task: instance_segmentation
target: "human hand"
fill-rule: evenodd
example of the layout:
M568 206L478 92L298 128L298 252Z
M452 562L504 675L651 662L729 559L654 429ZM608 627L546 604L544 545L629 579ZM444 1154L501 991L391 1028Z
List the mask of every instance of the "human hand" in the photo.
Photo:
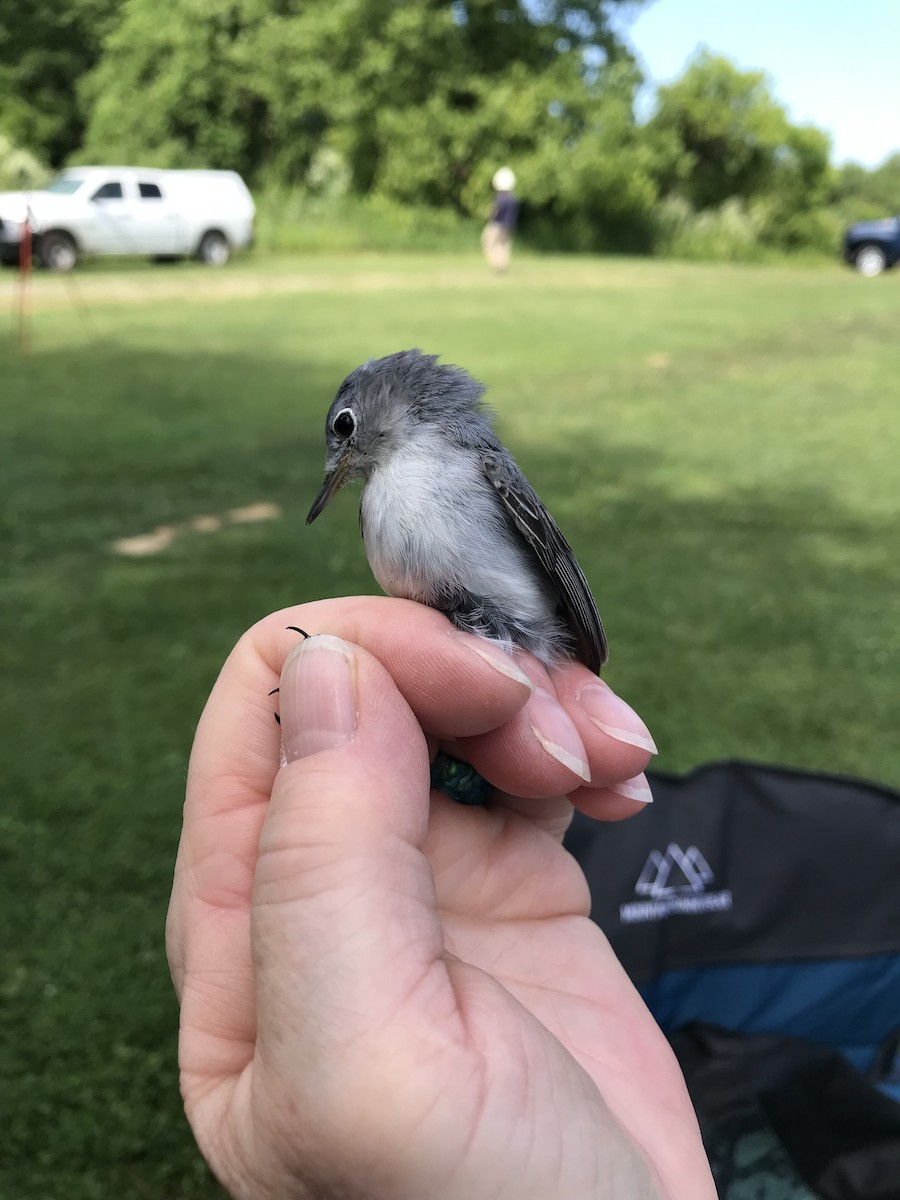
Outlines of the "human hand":
M407 601L363 598L317 602L272 615L247 633L228 659L203 714L195 739L168 928L170 962L181 1005L180 1059L185 1106L200 1148L227 1189L239 1199L515 1200L602 1197L606 1200L715 1200L690 1101L673 1055L588 913L586 880L559 841L574 802L592 815L612 820L636 810L649 749L609 736L587 715L635 742L647 738L640 720L575 663L553 674L452 629L438 613ZM487 809L469 809L428 790L429 750L438 743L476 766L500 791ZM282 730L288 765L279 771L279 735L266 694L280 678ZM289 623L323 635L297 645ZM522 668L543 691L532 694Z

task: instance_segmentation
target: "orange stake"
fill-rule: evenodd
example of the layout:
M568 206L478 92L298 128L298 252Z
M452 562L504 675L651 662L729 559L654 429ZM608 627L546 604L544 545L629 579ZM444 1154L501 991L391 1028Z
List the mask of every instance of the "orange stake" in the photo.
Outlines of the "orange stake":
M19 271L20 276L19 299L19 345L22 356L27 357L30 351L29 305L30 295L30 281L32 265L32 235L30 223L26 218L22 225L22 234L20 242Z

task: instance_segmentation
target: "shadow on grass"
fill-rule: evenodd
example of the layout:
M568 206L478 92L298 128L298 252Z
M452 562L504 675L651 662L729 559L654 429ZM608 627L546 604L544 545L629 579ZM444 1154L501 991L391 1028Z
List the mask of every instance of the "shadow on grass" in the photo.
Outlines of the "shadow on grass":
M99 344L44 354L16 372L9 389L13 452L3 470L9 572L2 593L5 612L3 724L9 733L1 848L7 941L2 952L2 1014L7 1035L0 1073L16 1085L5 1090L0 1172L17 1198L214 1195L180 1114L175 1060L176 1012L163 957L162 932L192 730L220 664L245 627L274 608L326 595L375 590L358 536L354 501L342 496L311 531L302 522L322 475L324 413L339 380L353 364L306 352L294 362L263 356L137 353ZM681 768L719 756L739 755L890 779L897 713L898 571L888 529L854 517L834 504L826 489L735 490L719 479L719 494L684 496L648 481L671 447L623 450L610 446L599 429L571 444L531 447L519 459L577 550L608 626L613 656L608 679L644 712L662 749L661 766ZM257 500L281 505L281 519L182 538L157 556L128 561L109 552L112 539Z

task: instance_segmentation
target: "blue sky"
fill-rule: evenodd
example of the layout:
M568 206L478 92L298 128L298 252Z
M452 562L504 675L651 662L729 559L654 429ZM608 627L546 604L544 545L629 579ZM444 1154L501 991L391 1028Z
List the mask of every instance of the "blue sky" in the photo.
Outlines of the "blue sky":
M636 52L649 83L660 84L677 77L699 44L734 60L743 69L763 69L769 74L775 96L786 106L793 121L810 122L832 134L834 162L852 160L874 166L900 148L900 0L857 0L852 5L831 0L788 0L655 0L637 9L625 25L625 36Z

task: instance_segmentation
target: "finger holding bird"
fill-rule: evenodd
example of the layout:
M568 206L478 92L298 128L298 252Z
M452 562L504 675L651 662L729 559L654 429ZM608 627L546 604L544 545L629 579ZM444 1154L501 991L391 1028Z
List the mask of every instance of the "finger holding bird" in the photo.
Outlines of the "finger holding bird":
M474 636L456 630L443 615L418 603L381 596L357 596L314 601L284 609L265 617L246 633L229 658L229 671L238 682L245 706L235 714L232 704L224 714L234 727L223 742L233 748L233 763L218 761L207 766L215 774L239 769L250 755L258 766L260 795L267 794L277 769L279 730L271 718L271 702L265 694L278 683L284 661L300 638L288 629L295 625L314 635L328 632L362 647L382 662L435 750L439 745L464 759L476 756L490 782L503 793L495 801L516 808L514 782L517 776L531 781L527 790L547 800L572 791L579 808L592 803L592 814L616 819L643 806L593 787L580 787L582 780L554 761L521 721L535 686L565 698L566 711L578 725L571 695L575 682L596 679L578 664L550 672L529 655L517 654L515 658ZM641 748L613 742L598 730L595 737L586 728L583 739L592 779L613 785L640 772L649 756ZM268 751L260 755L260 738L264 739Z

